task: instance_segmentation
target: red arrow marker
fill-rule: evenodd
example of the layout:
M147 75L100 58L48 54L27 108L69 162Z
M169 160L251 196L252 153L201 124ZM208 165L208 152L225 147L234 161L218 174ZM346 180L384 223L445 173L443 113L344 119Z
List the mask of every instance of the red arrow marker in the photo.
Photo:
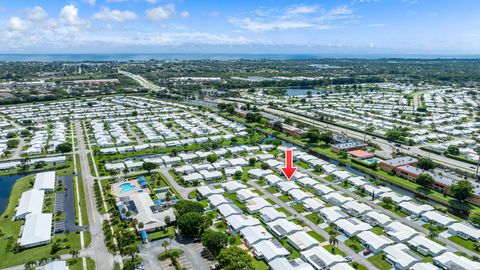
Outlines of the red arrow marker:
M290 180L296 171L298 169L295 167L293 167L293 151L292 149L289 149L285 150L285 167L282 168L282 170L285 176L288 180Z

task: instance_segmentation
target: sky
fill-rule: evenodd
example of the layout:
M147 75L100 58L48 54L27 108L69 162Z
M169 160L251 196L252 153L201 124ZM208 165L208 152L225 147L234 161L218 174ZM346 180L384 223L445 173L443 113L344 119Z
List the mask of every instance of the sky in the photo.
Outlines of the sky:
M224 0L80 0L70 1L56 0L45 1L31 0L0 0L0 53L285 53L308 54L428 54L472 55L480 54L480 0L356 0L334 1L244 0Z

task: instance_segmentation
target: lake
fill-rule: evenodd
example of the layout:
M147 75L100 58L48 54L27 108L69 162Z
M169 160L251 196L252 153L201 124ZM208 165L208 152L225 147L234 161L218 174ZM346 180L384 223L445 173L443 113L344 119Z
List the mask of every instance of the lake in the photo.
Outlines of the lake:
M291 96L306 95L308 91L311 91L312 95L324 94L328 92L325 90L306 89L287 89L286 92L287 96Z
M11 191L16 181L17 180L27 175L25 174L18 174L16 175L0 176L0 187L1 185L0 192L0 214L4 212L7 206Z

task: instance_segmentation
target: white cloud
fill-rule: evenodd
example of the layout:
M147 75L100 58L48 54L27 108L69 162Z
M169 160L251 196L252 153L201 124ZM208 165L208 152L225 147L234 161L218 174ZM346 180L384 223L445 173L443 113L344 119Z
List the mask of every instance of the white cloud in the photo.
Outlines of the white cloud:
M96 0L83 0L83 2L84 2L91 5L95 5L96 4Z
M250 31L257 32L280 30L308 29L327 29L332 28L331 23L336 20L345 19L350 19L355 17L352 10L345 6L339 6L329 10L324 10L318 5L296 5L287 7L281 11L273 9L258 9L245 16L237 16L229 18L229 22L238 28Z
M157 0L147 0L145 1L151 4L153 4L157 3Z
M85 21L81 20L79 16L78 15L78 8L71 4L63 7L60 12L60 19L61 21L71 25L80 25L85 23Z
M28 28L28 22L19 18L20 17L11 17L9 20L8 25L9 23L9 28L13 31L20 31L24 30Z
M182 12L181 13L181 17L184 18L188 18L190 15L188 11L184 11Z
M290 7L287 10L287 14L291 15L300 14L309 14L314 13L320 9L320 6L318 5L305 5L301 4L303 5L298 5Z
M175 13L175 5L171 4L169 4L162 6L158 6L158 7L146 10L146 15L147 19L154 21L162 20L166 20L172 17Z
M370 24L367 26L372 27L385 27L390 25L388 24L380 23L376 23L374 24Z
M100 12L96 13L92 16L93 19L102 20L109 21L107 20L119 21L132 20L136 18L137 18L137 16L134 12L126 10L124 11L116 10L112 10L106 7L103 7Z
M39 21L43 20L48 17L48 15L46 11L41 7L40 6L36 6L32 8L28 8L26 12L27 14L27 18L32 21Z

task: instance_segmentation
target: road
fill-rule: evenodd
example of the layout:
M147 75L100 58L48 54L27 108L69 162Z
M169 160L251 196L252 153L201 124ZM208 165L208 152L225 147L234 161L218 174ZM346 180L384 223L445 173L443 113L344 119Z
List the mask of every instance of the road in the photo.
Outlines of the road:
M392 153L396 149L400 150L400 151L413 156L419 156L428 157L438 163L446 166L452 168L460 169L474 174L475 170L471 164L456 160L420 149L419 146L410 146L409 149L404 147L400 148L396 147L390 142L384 139L380 138L373 139L370 135L366 138L379 145L382 149ZM338 133L342 133L350 137L358 139L363 141L365 136L364 133L340 127L330 124L318 121L296 114L275 109L269 108L264 106L259 108L263 110L263 111L284 117L289 117L295 120L303 122L316 127L330 130Z
M121 258L115 258L107 249L104 241L105 237L102 229L102 225L104 218L99 212L96 206L93 188L94 184L94 178L91 174L88 159L88 151L85 144L81 122L77 121L75 124L75 129L78 140L78 151L81 168L81 173L83 180L83 187L85 191L87 211L89 220L89 230L91 234L91 242L88 248L85 249L80 252L80 256L90 256L95 262L97 269L113 269L115 260L121 264Z
M138 82L141 86L146 88L150 90L158 92L159 91L166 91L167 89L163 87L159 87L159 86L151 82L139 75L134 74L126 71L120 70L118 72Z
M261 186L256 183L252 180L247 182L256 189L262 192L267 197L273 201L278 205L286 210L298 219L302 221L311 229L320 235L324 238L328 240L330 236L326 231L322 229L316 224L311 221L307 218L300 214L287 204L276 197L270 193L265 189ZM364 257L357 253L349 247L342 242L338 242L337 247L343 251L355 261L361 264L369 269L379 269Z

